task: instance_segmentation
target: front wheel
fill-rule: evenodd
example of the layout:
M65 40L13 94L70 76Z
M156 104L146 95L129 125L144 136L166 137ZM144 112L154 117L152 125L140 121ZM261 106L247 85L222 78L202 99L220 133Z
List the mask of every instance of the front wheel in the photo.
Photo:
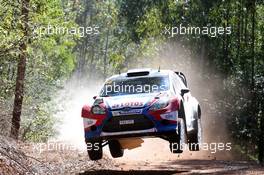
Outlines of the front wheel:
M103 153L102 145L102 141L87 141L86 143L87 147L87 151L89 156L91 160L95 161L96 160L102 159Z
M109 140L108 143L110 151L111 154L113 158L115 158L122 157L124 153L124 150L121 146L121 145L118 140Z

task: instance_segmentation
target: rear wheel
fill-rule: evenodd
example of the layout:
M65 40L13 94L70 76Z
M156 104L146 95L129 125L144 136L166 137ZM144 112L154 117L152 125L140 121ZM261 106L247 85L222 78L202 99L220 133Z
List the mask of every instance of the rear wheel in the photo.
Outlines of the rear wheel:
M102 159L103 153L102 145L102 141L101 140L97 141L93 140L92 141L88 141L86 142L88 155L89 155L90 159L95 161L96 160Z
M113 158L115 158L122 157L124 153L124 151L121 146L120 142L117 140L109 140L108 143L110 151L111 154Z
M178 119L178 124L177 131L178 131L177 135L170 139L170 151L173 153L182 153L183 151L183 149L185 145L184 145L186 141L186 132L184 120L181 118Z

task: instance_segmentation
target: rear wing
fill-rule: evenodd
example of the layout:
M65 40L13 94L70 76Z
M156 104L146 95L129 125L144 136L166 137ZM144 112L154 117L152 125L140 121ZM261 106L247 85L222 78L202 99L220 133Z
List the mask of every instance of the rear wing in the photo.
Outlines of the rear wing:
M151 70L149 69L131 69L133 70L128 70L127 74L126 72L127 76L127 77L131 77L142 76L150 75L149 74Z
M187 88L188 86L187 85L187 81L185 76L182 72L176 71L175 72L181 79L185 85Z

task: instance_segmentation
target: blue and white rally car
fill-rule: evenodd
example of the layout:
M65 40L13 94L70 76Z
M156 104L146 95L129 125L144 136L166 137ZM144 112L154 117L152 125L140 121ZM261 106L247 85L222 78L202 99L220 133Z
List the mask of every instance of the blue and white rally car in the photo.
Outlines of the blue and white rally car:
M103 154L103 147L108 144L112 158L122 157L126 147L121 143L124 139L129 142L136 138L149 137L158 137L166 140L170 143L169 147L172 153L182 153L183 149L183 144L188 144L190 150L195 151L199 150L199 143L201 143L201 109L199 103L191 94L187 86L187 82L183 73L169 70L135 69L121 74L115 75L107 79L103 86L99 95L94 97L94 101L92 105L84 105L82 109L82 116L84 125L85 139L89 156L93 160L101 159Z

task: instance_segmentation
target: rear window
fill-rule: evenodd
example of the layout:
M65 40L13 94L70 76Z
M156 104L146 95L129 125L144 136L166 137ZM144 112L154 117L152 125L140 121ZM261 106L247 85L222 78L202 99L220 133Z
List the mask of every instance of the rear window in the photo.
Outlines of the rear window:
M101 91L100 95L103 96L111 96L124 95L130 94L151 93L164 91L167 91L169 88L169 80L168 76L160 76L156 77L144 77L128 78L112 80L107 81Z

